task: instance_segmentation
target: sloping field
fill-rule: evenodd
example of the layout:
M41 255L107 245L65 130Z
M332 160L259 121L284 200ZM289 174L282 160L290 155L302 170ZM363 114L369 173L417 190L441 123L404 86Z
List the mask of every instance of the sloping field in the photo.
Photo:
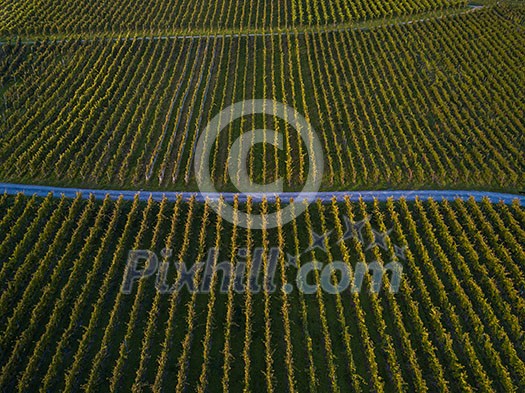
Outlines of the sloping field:
M81 2L74 0L59 1L45 0L3 0L0 12L0 36L36 36L107 35L111 36L118 35L154 34L161 35L183 31L201 31L212 32L231 29L238 30L264 29L269 30L317 25L331 25L355 21L385 18L402 15L409 15L464 6L465 0L405 0L397 1L391 0L378 2L362 0L347 1L343 0L331 0L327 2L307 0L283 0L279 1L263 0L250 1L236 0L213 1L199 0L188 1L178 0L166 2L162 0L144 1L135 0L127 1L107 1Z
M96 187L196 190L193 162L196 142L207 123L223 109L236 102L263 97L288 104L306 117L320 137L326 162L322 189L348 189L471 188L517 192L525 181L524 84L525 42L522 28L504 17L506 8L489 9L411 24L388 25L367 31L350 30L286 35L165 39L72 41L3 45L1 51L2 120L0 124L0 175L4 181L47 183ZM231 190L227 161L229 149L241 132L267 127L284 133L284 145L281 151L266 143L250 150L248 171L261 184L282 177L290 191L302 187L307 170L306 147L292 126L272 117L259 115L235 120L220 135L209 162L218 190Z
M2 391L74 391L141 390L210 391L511 391L525 388L524 314L525 210L521 206L469 201L442 202L428 201L369 204L352 201L322 205L313 203L299 219L280 229L256 231L232 225L215 215L209 205L188 201L149 203L30 197L0 197L0 255L3 262L0 272L1 386ZM161 249L171 249L165 283L171 287L183 279L174 261L203 261L210 249L221 245L215 263L231 266L237 275L213 275L209 294L192 294L186 288L168 295L156 291L157 274L136 282L129 295L118 291L126 274L126 255L129 249L148 249L154 251L162 263ZM399 294L390 294L387 274L378 295L369 293L370 277L365 276L361 293L352 293L351 288L337 295L321 292L302 294L296 284L297 269L314 259L324 263L339 260L357 272L357 262L399 262L404 268ZM263 287L269 272L275 269L275 293L237 292L242 279L237 267L243 265L250 271L262 266L255 282ZM274 207L263 203L244 207L254 212L268 212ZM312 270L307 281L315 283L321 273ZM347 233L348 222L361 223L360 228ZM316 244L310 233L328 234ZM202 275L195 274L192 283L200 288ZM281 290L287 282L293 287L287 294ZM291 266L289 255L299 256ZM218 291L224 281L228 292ZM281 251L271 257L274 246Z
M270 0L118 1L0 0L0 392L312 392L525 392L525 208L516 195L525 191L525 34L523 2L482 0L475 4L454 0ZM302 189L319 198L308 205L297 195ZM95 189L90 196L75 194L75 189ZM267 191L281 179L283 190ZM360 190L370 190L363 199L355 199ZM205 198L229 192L218 201ZM65 197L55 186L69 187Z

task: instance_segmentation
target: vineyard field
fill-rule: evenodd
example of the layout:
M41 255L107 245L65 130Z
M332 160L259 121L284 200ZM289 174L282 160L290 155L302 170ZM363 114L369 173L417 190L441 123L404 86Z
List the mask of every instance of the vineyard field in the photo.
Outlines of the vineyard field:
M3 45L0 49L1 69L0 177L5 181L106 188L196 189L193 163L195 144L209 120L230 104L262 96L292 106L312 124L322 143L325 160L323 190L400 188L469 188L516 192L525 181L525 148L523 91L525 52L524 32L500 15L501 10L490 9L409 25L395 25L364 31L337 31L283 35L144 40L105 40ZM251 116L234 121L221 133L209 163L218 190L231 191L226 153L241 131L249 131L263 125L284 133L284 147L281 151L270 145L257 146L250 151L249 172L258 182L269 182L281 177L290 191L302 186L308 162L303 159L306 149L292 126L271 117Z
M0 393L108 392L247 393L525 392L525 0L88 0L0 0Z
M331 385L335 391L457 391L480 390L511 391L525 387L525 346L510 344L522 342L524 330L525 209L521 206L469 201L439 202L431 200L408 203L403 200L369 204L349 199L344 203L312 204L297 221L272 231L254 231L230 224L211 212L209 205L185 199L174 202L102 201L46 197L3 196L0 200L0 254L4 263L0 271L1 391L76 391L80 386L90 391L154 389L182 391L191 385L191 391L239 391L262 388L266 391L323 391ZM221 275L214 275L210 294L192 294L185 289L170 295L155 291L155 277L139 280L128 296L118 290L125 274L127 249L172 250L172 261L201 261L214 245L221 244L218 261L237 267L236 251L280 247L275 284L278 290L270 296L234 292L220 293ZM299 266L315 259L324 263L340 260L353 266L361 260L386 262L396 258L404 265L404 276L399 294L390 294L386 275L380 294L343 292L339 295L286 293L279 290L286 282L295 285L295 268L286 264L286 254L296 255L298 250L304 251L296 262ZM343 235L346 217L354 221L366 219L361 240L336 241ZM307 251L312 242L309 232L322 233L333 230L322 248ZM374 231L391 230L383 247L366 247L374 240ZM245 207L262 213L274 208L263 203ZM176 283L176 271L168 270L167 282ZM395 246L404 248L402 259L397 257ZM246 262L258 259L248 251Z
M417 14L423 12L444 10L464 6L466 2L462 0L411 0L372 2L364 0L355 0L351 2L343 0L331 0L327 3L309 0L283 0L279 1L263 0L252 1L230 0L212 2L203 0L188 1L178 0L167 2L162 0L144 1L133 0L124 2L94 2L88 5L74 0L58 1L44 0L3 0L0 12L0 37L23 36L29 37L76 36L154 35L163 35L189 31L208 32L231 30L251 31L258 30L268 31L317 25L323 26L340 24L348 22Z

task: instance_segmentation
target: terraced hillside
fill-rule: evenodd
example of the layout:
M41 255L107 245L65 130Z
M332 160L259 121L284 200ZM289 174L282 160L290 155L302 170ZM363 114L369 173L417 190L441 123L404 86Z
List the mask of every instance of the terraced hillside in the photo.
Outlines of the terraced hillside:
M501 391L525 388L524 306L525 276L525 209L517 204L507 205L464 201L446 202L428 201L367 204L349 200L345 203L312 204L298 220L279 229L256 231L229 224L213 213L209 205L180 200L175 203L104 201L57 198L36 199L21 196L0 198L0 255L3 262L0 272L1 386L2 391L76 391L81 387L89 391L166 391ZM156 275L137 281L128 296L119 291L124 276L128 249L156 250L171 249L165 283L173 285L183 278L173 261L201 261L217 245L220 250L215 263L223 262L234 271L243 263L249 271L262 262L258 284L263 286L271 265L271 248L278 247L274 294L239 292L240 276L213 275L210 294L192 294L186 288L170 295L156 292ZM327 263L338 259L354 269L357 263L396 260L404 266L400 292L391 295L386 275L379 294L370 294L367 274L361 294L347 290L337 295L320 292L308 295L296 290L297 268L313 260ZM345 236L346 220L365 223L352 237ZM329 233L313 250L311 233ZM244 207L254 212L266 212L274 207L264 204ZM289 267L287 254L302 255ZM383 241L378 241L377 234L392 229ZM286 282L294 286L290 293L281 292ZM308 282L319 280L319 273L312 272ZM224 281L229 289L225 294L218 291ZM192 283L201 286L198 273Z

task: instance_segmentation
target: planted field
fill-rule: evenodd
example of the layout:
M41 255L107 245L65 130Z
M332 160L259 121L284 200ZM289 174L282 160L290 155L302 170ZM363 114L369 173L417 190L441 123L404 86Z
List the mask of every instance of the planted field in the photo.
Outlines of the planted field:
M0 12L0 37L22 36L37 37L58 36L137 35L162 35L184 31L194 31L207 32L231 30L269 30L317 25L331 25L355 21L414 14L464 6L465 0L405 0L397 1L391 0L379 2L360 0L356 1L334 0L323 2L308 0L292 0L272 1L268 0L246 1L241 0L209 1L202 0L188 1L179 0L167 2L160 0L147 1L91 2L87 4L74 0L68 0L59 2L47 0L26 0L22 1L4 0Z
M525 392L525 206L525 146L525 8L523 2L482 0L475 4L460 0L344 0L100 1L0 0L0 392L314 392Z
M3 180L101 187L196 190L193 162L196 143L207 123L222 110L236 102L258 98L274 99L293 107L312 124L321 141L325 158L323 189L412 188L460 188L493 189L516 192L525 180L525 149L523 84L524 80L525 42L521 28L502 16L506 8L489 9L407 25L384 26L367 31L348 30L284 35L166 39L72 41L4 45L0 48L1 68L0 176ZM264 183L283 177L286 189L301 189L308 168L304 145L293 127L270 116L243 116L221 132L209 163L218 190L231 190L227 161L229 148L241 132L268 127L284 134L284 145L281 151L265 143L250 150L248 169L256 181Z
M55 198L37 199L20 196L0 198L0 253L3 263L0 270L1 386L2 391L76 391L81 387L86 390L267 391L510 391L525 388L525 348L522 344L524 328L525 210L520 206L468 201L443 202L429 201L366 204L349 200L345 203L312 204L298 220L279 229L256 231L231 225L213 213L209 205L180 200L175 203L77 200ZM182 279L173 262L203 261L208 251L219 244L221 249L216 262L235 267L242 263L251 268L260 258L263 268L257 284L264 285L271 248L278 247L274 294L239 293L237 276L212 275L210 294L192 294L186 288L168 295L155 291L157 276L136 281L130 295L119 291L125 272L128 249L151 249L160 255L162 249L172 249L165 282L171 286ZM320 292L306 295L296 290L297 268L313 260L328 262L339 260L354 268L359 261L400 261L405 271L398 295L390 294L387 275L379 294L369 294L369 279L366 275L360 295L349 289L337 295ZM346 219L365 223L358 235L343 241ZM328 233L321 247L310 250L312 233ZM273 208L264 204L244 207L258 213ZM287 263L287 254L300 255L294 268ZM295 287L289 294L280 291L286 282ZM381 243L375 234L392 229ZM229 289L223 294L218 290L224 281ZM309 281L320 280L315 271L310 274ZM198 273L192 282L200 286ZM264 250L262 258L252 251ZM248 251L240 258L240 248Z

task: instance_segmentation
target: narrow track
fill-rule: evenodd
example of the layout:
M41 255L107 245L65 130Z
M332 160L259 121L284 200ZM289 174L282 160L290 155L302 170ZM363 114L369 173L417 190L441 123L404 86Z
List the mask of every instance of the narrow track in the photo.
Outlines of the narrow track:
M396 190L374 191L337 191L300 194L296 192L285 192L277 194L267 194L255 193L251 194L221 193L206 193L179 191L115 190L72 188L7 183L0 183L0 191L12 195L20 193L44 197L51 193L73 198L80 193L85 199L92 195L97 199L103 199L108 195L114 200L121 196L126 200L133 200L138 193L140 201L152 198L158 202L165 198L174 202L180 194L184 200L195 196L197 202L203 202L207 199L212 201L217 200L221 197L227 202L232 202L237 195L239 202L244 202L250 196L254 202L259 202L265 198L271 203L275 201L277 197L285 201L292 198L297 199L320 200L324 203L330 203L334 197L339 201L343 201L347 196L355 200L361 198L368 203L375 200L386 201L390 198L399 199L403 198L409 201L432 198L438 200L445 200L452 201L456 199L467 199L472 197L478 202L486 198L495 203L500 202L510 204L517 199L523 206L525 202L525 195L466 190Z

